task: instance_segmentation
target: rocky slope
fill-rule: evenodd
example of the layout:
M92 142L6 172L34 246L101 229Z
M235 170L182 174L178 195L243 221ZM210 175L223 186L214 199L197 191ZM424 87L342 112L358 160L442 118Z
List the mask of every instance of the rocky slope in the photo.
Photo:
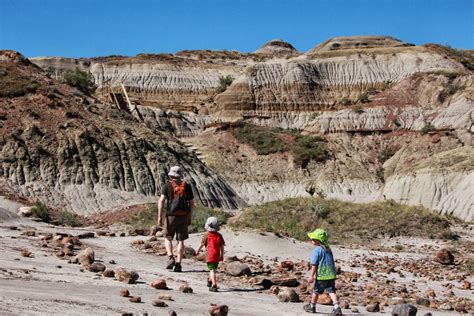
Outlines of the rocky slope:
M242 204L241 200L223 180L194 157L181 142L169 133L146 127L127 113L104 104L50 78L40 69L15 52L2 51L0 63L2 83L7 83L10 90L16 91L15 95L5 95L8 91L2 86L0 101L1 120L0 157L0 183L2 190L28 198L32 201L39 200L51 206L86 214L114 208L120 206L156 200L170 165L181 164L195 186L198 200L210 206L235 208Z
M140 54L134 57L115 56L89 59L33 58L34 62L55 77L61 78L65 71L78 66L91 72L99 86L98 97L104 97L108 84L115 85L123 81L133 102L137 105L147 128L181 137L203 162L225 178L238 195L248 203L259 203L286 197L307 195L308 188L317 188L327 196L356 201L365 201L388 198L415 204L421 203L430 208L468 220L473 220L474 209L471 194L462 194L472 183L473 166L468 157L472 154L473 112L474 104L472 58L465 53L435 45L414 46L390 37L375 36L333 38L302 54L293 51L292 45L282 41L270 41L254 54L223 51L184 51L171 55ZM323 163L310 162L305 168L295 165L291 153L257 155L252 147L237 142L230 132L218 129L223 123L239 120L270 128L297 129L308 135L324 135L332 158ZM390 156L396 156L410 146L416 149L413 156L401 158L398 165L415 160L431 161L440 157L462 154L460 160L448 160L449 173L428 165L408 171L391 165L395 160L382 161L377 158L383 150L390 148ZM229 88L221 85L224 76L235 78ZM425 143L437 150L433 154Z

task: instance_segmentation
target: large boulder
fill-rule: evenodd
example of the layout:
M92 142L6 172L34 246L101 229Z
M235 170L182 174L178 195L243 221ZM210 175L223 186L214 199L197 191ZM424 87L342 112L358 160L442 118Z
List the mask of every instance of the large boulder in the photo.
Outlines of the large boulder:
M229 309L227 305L211 305L208 310L209 314L213 316L227 316L228 314Z
M444 265L452 265L454 262L454 255L447 249L441 249L441 250L437 252L435 257L434 260L434 261Z
M226 265L226 272L231 275L234 276L250 275L251 271L248 265L244 263L238 261L234 261L229 263Z
M392 311L392 316L416 316L417 312L417 308L414 306L410 304L399 304L395 306Z
M123 268L120 268L115 271L115 279L119 280L118 281L130 284L134 284L138 280L139 276L135 271L129 271Z
M288 288L284 288L286 289L281 289L278 294L278 298L280 302L300 302L300 300L299 296L294 289Z
M90 247L88 247L84 249L73 259L74 262L78 262L80 264L85 267L89 267L90 265L94 263L95 259L95 255L94 250Z

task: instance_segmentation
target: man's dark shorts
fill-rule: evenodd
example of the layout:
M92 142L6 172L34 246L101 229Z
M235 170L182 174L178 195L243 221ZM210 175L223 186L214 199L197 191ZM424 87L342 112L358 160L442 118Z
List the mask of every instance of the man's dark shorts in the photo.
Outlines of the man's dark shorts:
M314 292L319 294L323 294L326 290L326 293L334 293L336 292L335 283L335 279L331 279L333 280L315 280L314 285Z
M165 224L164 235L168 240L172 240L176 234L176 241L183 241L189 238L188 229L188 216L166 216Z

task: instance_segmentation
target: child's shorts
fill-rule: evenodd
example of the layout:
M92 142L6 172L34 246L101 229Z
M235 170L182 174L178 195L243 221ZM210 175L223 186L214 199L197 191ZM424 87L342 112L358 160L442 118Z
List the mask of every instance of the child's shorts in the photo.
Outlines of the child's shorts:
M213 270L217 270L218 266L218 262L208 262L207 265L209 271Z
M315 280L314 285L314 293L321 294L323 294L326 290L326 293L334 293L336 292L335 283L335 279L331 279L333 280Z

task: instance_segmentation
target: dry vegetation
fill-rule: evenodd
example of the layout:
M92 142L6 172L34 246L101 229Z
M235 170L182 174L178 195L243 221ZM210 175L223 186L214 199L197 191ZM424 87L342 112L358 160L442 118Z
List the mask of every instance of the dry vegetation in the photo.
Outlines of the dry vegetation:
M302 240L307 240L307 232L311 231L318 227L323 227L330 233L332 243L364 243L382 236L406 236L436 238L450 238L454 235L450 230L450 219L434 213L426 208L402 205L392 201L363 204L345 202L334 200L327 200L319 198L295 198L272 202L258 206L249 207L243 210L239 217L231 222L232 227L238 229L247 228L276 233Z

